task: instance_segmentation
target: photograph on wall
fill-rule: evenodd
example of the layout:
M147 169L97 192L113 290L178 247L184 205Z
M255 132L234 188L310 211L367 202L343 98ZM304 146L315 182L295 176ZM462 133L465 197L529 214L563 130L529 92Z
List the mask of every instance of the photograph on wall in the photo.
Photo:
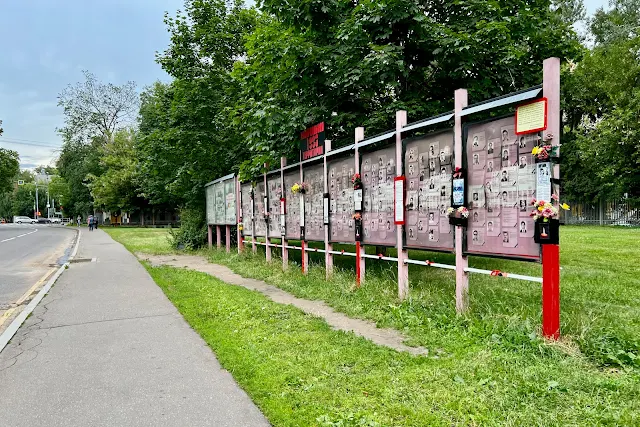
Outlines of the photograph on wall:
M274 238L281 238L282 236L280 213L280 200L282 196L282 192L280 171L267 175L268 199L268 210L269 214L268 233L269 237Z
M540 249L533 239L533 231L534 223L529 214L531 210L528 204L535 195L536 183L536 167L531 151L537 142L538 134L524 135L516 135L514 127L515 118L512 116L488 122L467 125L465 129L465 148L466 164L469 169L468 180L467 206L470 211L466 240L466 253L532 260L538 260L540 256Z
M241 211L243 228L243 232L244 236L251 236L253 232L253 200L251 196L251 191L252 187L250 183L245 183L241 185Z
M363 153L361 157L361 175L366 174L371 178L363 182L363 241L367 244L396 246L396 227L394 221L394 179L396 175L395 152L395 146L368 153Z
M293 193L292 188L294 184L300 182L300 173L297 167L289 171L285 172L284 176L285 194L285 206L286 216L285 223L286 233L285 237L288 239L300 239L300 205L299 198L302 197L298 194Z
M215 224L220 225L225 223L225 207L224 182L219 182L214 184L215 216Z
M322 163L311 166L303 167L303 178L308 187L304 195L305 225L305 239L308 241L324 241L325 235L323 212L324 184L323 177L324 171L324 167Z
M267 229L267 224L265 218L265 209L268 209L264 202L265 192L265 186L263 180L257 182L254 190L254 236L266 237Z
M453 136L453 131L445 131L408 140L405 144L405 155L404 172L407 182L406 200L405 204L406 216L405 238L407 247L452 251L454 247L453 227L448 223L447 210L451 205L452 191L452 174L454 161ZM479 134L476 142L478 154L485 148L485 141Z
M210 224L215 224L215 210L214 206L215 200L215 193L214 195L215 190L214 185L210 185L205 188L206 198L206 212L207 224L212 225Z
M236 197L235 178L234 178L224 181L225 203L225 224L230 225L236 225Z
M349 157L332 161L328 165L328 177L330 201L330 240L333 242L343 242L350 243L355 241L355 230L353 217L354 211L353 186L351 179L355 171L355 157ZM376 164L370 173L369 179L377 183L381 174L379 169Z

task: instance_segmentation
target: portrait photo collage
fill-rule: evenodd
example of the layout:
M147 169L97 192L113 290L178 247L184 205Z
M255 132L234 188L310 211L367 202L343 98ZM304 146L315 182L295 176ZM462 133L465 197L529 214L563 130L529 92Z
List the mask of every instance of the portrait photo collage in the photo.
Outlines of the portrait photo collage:
M536 192L536 166L531 153L539 138L539 134L516 135L513 116L481 124L469 125L466 132L467 178L467 206L470 211L468 220L466 249L467 253L488 254L533 259L539 257L539 245L534 242L534 222L529 214L531 209L529 204Z

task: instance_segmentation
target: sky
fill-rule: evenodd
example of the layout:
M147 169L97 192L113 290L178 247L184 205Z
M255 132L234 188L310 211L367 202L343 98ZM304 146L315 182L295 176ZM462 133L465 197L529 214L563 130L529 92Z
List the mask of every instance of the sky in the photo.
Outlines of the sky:
M0 0L0 37L2 49L0 56L0 118L3 122L4 134L0 138L0 147L19 151L22 168L53 164L62 142L55 129L63 126L63 112L57 105L57 96L66 86L83 80L82 70L91 71L100 81L121 84L131 80L135 81L140 89L158 80L169 81L169 77L155 61L155 53L168 47L169 37L163 20L164 12L168 10L172 14L183 6L183 0ZM592 13L599 7L606 6L608 0L584 0L588 13Z

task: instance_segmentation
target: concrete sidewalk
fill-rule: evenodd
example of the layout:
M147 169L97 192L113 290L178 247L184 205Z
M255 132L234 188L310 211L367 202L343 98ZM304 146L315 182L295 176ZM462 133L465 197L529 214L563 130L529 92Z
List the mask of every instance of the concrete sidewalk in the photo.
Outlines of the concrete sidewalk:
M214 355L204 342L188 325L132 254L101 230L91 232L83 231L76 261L62 276L0 355L0 426L269 426L268 421L235 382L229 373L221 368Z

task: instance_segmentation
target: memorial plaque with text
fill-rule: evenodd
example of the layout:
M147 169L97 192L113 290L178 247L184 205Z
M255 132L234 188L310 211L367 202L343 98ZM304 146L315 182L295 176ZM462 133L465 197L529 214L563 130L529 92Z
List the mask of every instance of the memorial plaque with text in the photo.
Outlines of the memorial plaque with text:
M328 165L328 177L330 200L330 240L333 242L341 242L350 243L355 242L355 232L353 216L354 212L354 205L353 186L351 179L355 170L355 161L354 157L351 157L333 161Z
M225 224L230 225L236 225L236 196L235 179L233 178L228 180L224 181L225 207Z
M205 188L206 198L206 210L207 224L211 225L215 223L215 209L214 205L215 201L215 190L214 185L210 185Z
M214 206L215 212L215 224L218 225L225 224L225 205L224 182L219 182L214 185L214 198L215 202Z
M293 193L291 190L294 184L300 182L300 176L299 169L295 167L295 169L284 174L284 179L286 203L286 239L300 239L300 205L299 200L301 195Z
M324 168L322 164L317 164L319 165L304 167L303 172L304 181L309 187L304 197L305 229L305 239L309 241L323 241L325 232L323 218L323 198L324 182L323 178Z
M267 183L268 187L269 215L269 222L268 226L269 232L269 237L274 238L280 238L282 235L281 231L280 208L280 200L282 196L280 173L275 173L268 176Z
M531 152L539 137L539 134L515 135L514 116L488 122L468 125L465 130L466 140L465 150L468 172L467 206L471 212L468 221L466 245L466 252L470 254L486 255L533 260L538 260L540 256L540 246L534 242L534 222L529 214L531 210L529 203L536 195L536 166Z
M452 174L454 167L453 131L447 131L424 136L406 142L405 153L406 197L406 215L405 234L407 247L430 249L445 251L452 251L454 247L454 239L453 228L449 223L447 209L451 206L452 184Z
M256 185L254 189L254 226L255 228L254 235L257 236L265 237L267 233L267 225L265 219L265 208L269 208L264 204L265 192L265 187L264 182L260 181Z
M364 243L369 244L395 246L396 242L396 228L394 220L394 179L396 175L395 152L395 146L362 155L361 174L364 189L363 222Z
M250 236L253 231L253 200L251 196L251 189L252 187L250 183L246 183L241 185L241 203L242 215L243 231L244 236Z

